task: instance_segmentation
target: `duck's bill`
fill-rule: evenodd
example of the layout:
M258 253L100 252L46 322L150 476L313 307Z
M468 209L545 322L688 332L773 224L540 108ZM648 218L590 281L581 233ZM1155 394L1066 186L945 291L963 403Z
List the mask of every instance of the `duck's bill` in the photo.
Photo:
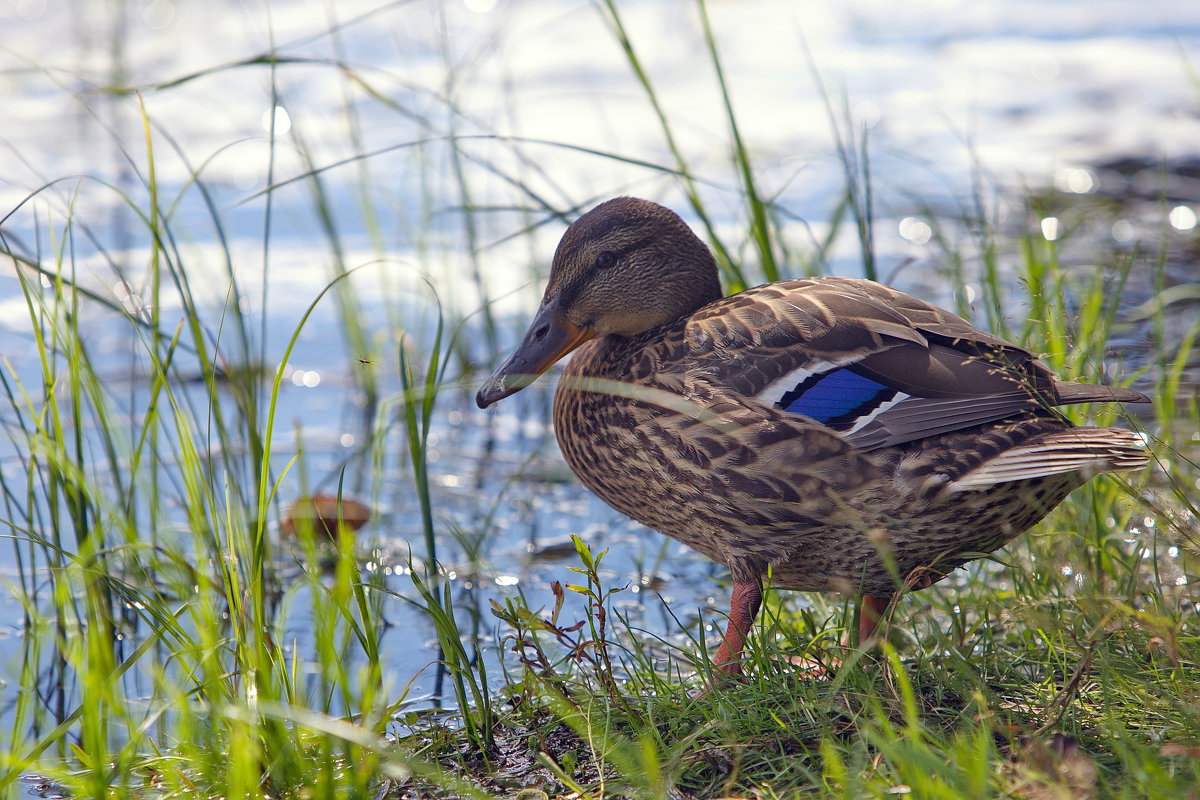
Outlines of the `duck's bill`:
M485 383L476 395L476 402L480 408L484 408L528 386L538 376L558 360L573 350L593 335L589 330L575 325L561 313L556 303L552 302L543 306L531 323L519 346Z

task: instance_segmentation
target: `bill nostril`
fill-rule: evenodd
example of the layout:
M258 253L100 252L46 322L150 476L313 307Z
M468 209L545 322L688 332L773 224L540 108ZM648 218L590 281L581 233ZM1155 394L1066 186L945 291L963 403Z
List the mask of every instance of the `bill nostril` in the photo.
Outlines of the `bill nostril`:
M549 324L543 324L534 331L533 336L533 341L540 341L545 338L549 331Z

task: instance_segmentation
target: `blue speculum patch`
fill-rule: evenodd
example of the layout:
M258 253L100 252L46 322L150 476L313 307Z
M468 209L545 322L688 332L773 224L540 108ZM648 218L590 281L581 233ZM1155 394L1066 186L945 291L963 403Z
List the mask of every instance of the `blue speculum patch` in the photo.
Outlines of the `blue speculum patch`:
M852 425L855 421L877 409L880 405L896 396L897 390L845 368L840 368L830 372L811 376L783 395L778 404L784 411L800 414L835 428Z

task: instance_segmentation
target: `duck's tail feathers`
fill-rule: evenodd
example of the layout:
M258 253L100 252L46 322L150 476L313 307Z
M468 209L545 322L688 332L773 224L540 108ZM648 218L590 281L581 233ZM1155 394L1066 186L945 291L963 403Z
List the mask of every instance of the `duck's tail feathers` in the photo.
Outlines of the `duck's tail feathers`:
M1144 437L1132 431L1116 428L1083 427L1069 429L1047 434L1027 443L1003 452L981 464L950 484L951 490L971 490L1003 483L1059 474L1078 472L1085 481L1096 473L1139 470L1149 463L1150 456Z
M1057 395L1056 405L1066 405L1093 402L1147 403L1151 400L1147 395L1131 389L1101 385L1084 384L1066 381L1055 381L1054 388Z

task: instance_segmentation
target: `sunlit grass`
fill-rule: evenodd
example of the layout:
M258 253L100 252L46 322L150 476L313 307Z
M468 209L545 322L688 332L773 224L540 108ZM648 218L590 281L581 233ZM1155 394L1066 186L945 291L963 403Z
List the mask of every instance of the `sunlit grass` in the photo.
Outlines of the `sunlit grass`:
M344 124L353 157L337 165L319 164L301 127L290 134L303 174L270 176L262 195L262 318L244 313L223 212L198 165L183 187L165 187L157 176L171 124L140 111L140 140L123 148L141 182L108 190L134 220L149 278L141 309L88 287L74 253L96 244L70 193L50 184L27 202L39 207L36 248L0 235L0 253L20 280L37 367L31 374L2 365L2 421L15 456L0 474L0 519L13 542L24 631L3 747L3 786L11 792L22 774L47 775L78 796L348 797L537 795L834 797L1183 796L1200 784L1200 645L1196 625L1196 431L1200 410L1184 379L1199 329L1167 336L1166 252L1093 247L1096 270L1077 270L1062 254L1087 238L1088 210L1032 193L1020 223L998 223L980 186L965 208L927 214L959 312L1037 352L1070 379L1137 381L1153 395L1152 417L1131 420L1112 407L1070 408L1076 418L1145 429L1157 462L1145 475L1101 478L1077 492L1028 537L938 587L904 597L893 612L882 649L861 653L840 644L855 611L843 598L770 592L747 650L746 681L695 697L712 676L707 651L724 619L681 617L682 638L659 638L631 624L612 601L628 584L604 573L604 555L577 541L577 567L556 586L529 585L481 614L452 583L442 560L454 542L479 562L501 498L484 497L471 531L437 507L429 436L462 402L478 365L496 358L502 334L486 266L496 209L479 201L482 176L502 176L531 264L547 255L536 233L547 221L568 220L596 198L544 199L531 142L456 135L461 118L449 91L442 119L420 119L411 163L422 209L406 244L428 286L379 270L382 289L361 279L391 257L372 198L383 194L349 99ZM638 167L676 185L715 251L728 289L827 269L827 253L842 236L857 244L868 276L877 268L868 143L848 125L837 134L846 187L808 249L785 245L784 233L801 223L763 191L703 3L697 7L729 138L728 174L706 181L682 147L615 3L604 2L601 13L662 128L667 166L630 154L587 151L598 162ZM311 315L330 306L360 409L360 440L331 476L309 476L315 445L280 413L284 377ZM390 576L344 532L334 544L303 524L293 542L276 535L289 494L367 492L378 502L387 470L404 476L403 510L421 531L405 567ZM275 193L304 187L329 282L308 308L283 319L270 309ZM398 595L428 622L453 704L435 715L428 699L414 708L384 659L385 601ZM229 298L216 312L198 296L177 213L187 192L198 192L223 255ZM365 216L373 262L353 264L327 173L353 167L358 211ZM115 386L88 320L100 308L131 342L132 389ZM1142 314L1155 331L1151 353L1116 359L1108 343L1131 324L1124 292L1150 290ZM347 91L406 116L369 77L340 65ZM738 198L738 235L721 234L714 198ZM221 67L276 82L279 63L259 59ZM454 294L460 262L481 305L437 301ZM456 247L429 234L452 208ZM511 148L501 164L471 149L482 141ZM1063 233L1050 241L1038 222L1053 213ZM178 325L163 310L167 293L179 300ZM584 600L576 618L562 600L570 592ZM267 331L287 340L273 362ZM829 98L830 124L840 126L841 107Z

